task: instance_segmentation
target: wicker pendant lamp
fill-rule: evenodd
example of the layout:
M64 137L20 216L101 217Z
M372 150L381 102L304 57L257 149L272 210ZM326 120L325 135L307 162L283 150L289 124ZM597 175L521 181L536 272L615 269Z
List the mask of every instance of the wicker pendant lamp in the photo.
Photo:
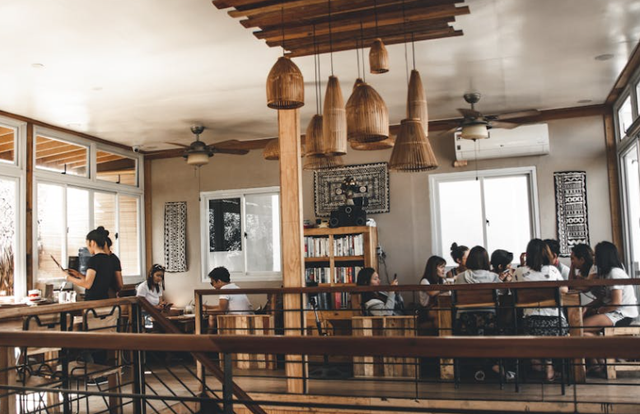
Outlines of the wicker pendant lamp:
M343 166L344 162L342 156L320 156L316 157L312 156L310 157L306 157L303 166L303 170L321 170L333 168Z
M419 119L413 118L402 120L400 130L393 149L389 163L389 169L393 171L402 172L417 172L433 170L439 166L433 151Z
M411 73L408 89L407 104L406 113L407 119L417 118L421 121L425 135L428 135L428 107L423 85L421 79L419 72L414 68Z
M395 140L390 137L381 141L373 142L362 142L350 141L349 144L351 149L365 151L382 150L392 148L394 147Z
M389 71L389 58L387 50L383 42L380 38L376 38L372 44L369 54L370 72L373 74L380 74L385 73Z
M312 117L306 130L305 143L305 157L313 157L324 156L325 151L324 148L323 125L323 116L317 114Z
M273 67L269 73L267 80L267 107L274 109L295 109L304 106L304 81L300 69L287 57L281 56Z
M331 75L328 82L325 97L323 115L323 130L324 154L328 156L343 155L347 153L347 124L344 100L338 78Z
M348 141L363 142L375 142L384 140L389 137L389 119L387 106L381 96L367 82L362 82L355 88L346 105L347 133L347 137Z

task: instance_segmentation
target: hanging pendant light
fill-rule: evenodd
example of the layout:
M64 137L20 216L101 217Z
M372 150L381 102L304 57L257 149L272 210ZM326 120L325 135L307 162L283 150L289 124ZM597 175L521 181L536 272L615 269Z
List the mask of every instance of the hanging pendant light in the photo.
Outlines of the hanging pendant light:
M263 158L266 160L279 160L280 153L279 148L279 139L272 139L265 147L263 151Z
M317 157L313 156L311 157L306 157L303 166L303 170L323 170L342 166L344 165L343 156L321 156Z
M423 85L421 79L419 72L414 68L411 73L408 89L406 115L408 119L415 118L420 119L425 135L429 136L428 129L428 107Z
M329 156L334 155L344 155L347 151L347 126L345 104L338 78L331 75L328 82L325 97L323 115L323 128L324 154Z
M347 137L348 141L363 142L375 142L384 140L389 137L389 119L387 106L381 96L367 82L362 82L355 88L346 105Z
M389 71L389 58L387 50L381 38L376 38L372 44L369 54L370 72L373 74L380 74L385 73Z
M307 157L316 156L314 157L323 156L325 152L324 146L323 127L323 116L317 114L312 117L306 130L305 142L306 146L305 155Z
M412 118L402 120L400 130L393 149L389 163L389 169L393 171L402 172L417 172L433 170L439 166L429 141L425 134L419 119Z
M301 108L304 104L304 82L302 74L300 70L288 57L284 56L285 47L284 24L284 9L283 7L281 13L282 35L282 42L283 56L280 57L270 71L267 80L266 91L267 89L267 106L273 109L284 110Z
M395 140L390 137L381 141L373 142L362 142L350 141L349 144L352 149L364 151L381 150L392 148L394 147Z

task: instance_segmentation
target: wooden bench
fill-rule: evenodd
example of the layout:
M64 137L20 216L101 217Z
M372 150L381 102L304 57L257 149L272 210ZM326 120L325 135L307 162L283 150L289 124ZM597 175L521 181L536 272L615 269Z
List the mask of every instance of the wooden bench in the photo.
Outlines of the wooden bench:
M352 331L354 336L416 336L415 316L357 316L352 318ZM354 376L360 376L371 377L375 376L396 377L414 377L416 373L417 358L396 357L368 356L364 357L354 357Z
M606 358L606 368L607 379L616 379L618 370L627 372L632 371L640 371L640 361L633 361L617 362L616 359L610 358ZM640 326L631 326L627 327L608 327L604 328L604 336L640 336Z
M219 335L273 335L273 316L269 315L217 315L217 327ZM232 356L234 367L241 369L276 369L276 360L275 355L269 354L246 354L233 354Z

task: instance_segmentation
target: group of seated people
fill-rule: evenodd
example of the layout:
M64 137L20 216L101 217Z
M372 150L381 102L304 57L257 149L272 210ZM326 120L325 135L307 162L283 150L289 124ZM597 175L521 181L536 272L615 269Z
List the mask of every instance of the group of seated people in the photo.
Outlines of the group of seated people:
M520 265L512 268L513 254L501 249L494 251L490 257L485 247L477 246L470 248L454 243L451 247L451 255L457 266L446 272L446 259L435 255L428 259L420 284L427 285L452 283L459 284L547 281L557 281L579 279L595 280L628 279L615 244L605 241L598 243L594 252L587 244L578 244L571 249L571 268L559 262L558 258L560 251L558 242L554 240L532 239L520 257ZM583 297L591 298L584 306L584 335L598 335L604 327L615 327L629 326L638 315L637 301L633 285L610 285L585 290ZM559 336L568 335L569 329L565 315L555 307L525 309L522 314L521 333L537 336ZM507 329L497 330L495 309L488 308L471 311L459 311L454 326L454 333L469 335L497 335L509 333ZM397 299L396 293L365 292L362 297L365 314L381 316L393 315ZM428 311L433 307L434 297L446 291L419 291L419 296L422 314L434 318L435 311ZM358 274L357 285L380 286L379 276L373 269L365 268ZM548 380L552 380L557 376L550 361L534 361L534 368L544 372ZM603 361L593 360L589 372L603 376ZM569 289L564 285L559 292L566 293ZM390 284L397 285L397 279Z

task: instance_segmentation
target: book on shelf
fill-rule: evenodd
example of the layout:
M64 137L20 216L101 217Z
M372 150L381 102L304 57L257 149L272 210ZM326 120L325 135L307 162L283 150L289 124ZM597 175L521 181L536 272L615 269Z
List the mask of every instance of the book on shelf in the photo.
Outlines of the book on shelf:
M335 237L334 242L334 256L338 257L341 256L360 256L364 254L364 236L361 234L354 235L347 235L339 237Z
M318 237L304 236L305 253L305 257L309 258L312 257L325 257L329 256L329 241L328 237Z
M363 268L359 266L354 266L352 267L336 267L335 272L334 283L337 284L342 283L355 284L357 280L357 276L358 272Z

